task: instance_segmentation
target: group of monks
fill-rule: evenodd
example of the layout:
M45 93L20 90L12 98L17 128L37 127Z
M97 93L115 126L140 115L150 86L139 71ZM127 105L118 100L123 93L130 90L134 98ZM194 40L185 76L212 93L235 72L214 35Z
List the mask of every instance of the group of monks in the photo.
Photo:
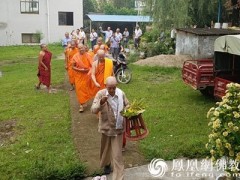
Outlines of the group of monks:
M97 40L97 44L94 46L93 50L89 50L88 47L82 44L78 44L76 40L72 40L64 50L65 56L65 68L67 71L69 79L69 83L71 84L71 90L75 89L78 101L80 105L79 112L84 112L84 106L82 105L86 103L95 96L98 91L105 88L106 78L114 75L113 68L113 61L106 57L109 49L107 45L103 44L103 40L100 36Z

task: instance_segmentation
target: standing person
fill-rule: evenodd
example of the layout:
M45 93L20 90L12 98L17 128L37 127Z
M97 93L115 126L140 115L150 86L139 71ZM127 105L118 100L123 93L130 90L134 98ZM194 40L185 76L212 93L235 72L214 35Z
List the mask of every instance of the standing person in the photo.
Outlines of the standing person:
M137 25L135 30L134 43L135 48L138 49L139 47L142 34L142 31L138 25Z
M172 24L171 34L170 32L171 39L172 47L174 50L175 48L175 44L176 34L176 30Z
M76 41L72 40L71 42L71 46L67 49L66 48L65 55L65 69L67 70L69 79L69 83L71 84L71 88L70 91L74 90L75 79L74 78L74 72L72 68L73 62L73 56L78 53L78 49L77 46Z
M95 31L96 30L92 29L90 35L91 47L93 51L94 46L95 46L97 41L98 35Z
M39 83L36 85L36 89L40 89L40 85L42 84L47 86L48 92L51 93L51 87L50 89L51 81L51 60L52 54L48 49L46 44L41 44L40 46L41 50L39 54L39 59L38 57L39 62L38 67L38 73L37 75L39 79Z
M105 44L107 44L108 46L109 42L109 41L113 34L113 30L112 32L111 27L108 27L106 31L104 31L103 32L102 27L100 27L100 31L105 34Z
M115 35L117 34L113 34L113 35L110 39L110 45L111 43L110 48L112 55L112 57L115 59L117 59L120 52L120 40L118 36Z
M71 43L71 39L68 32L67 33L66 31L65 36L62 40L62 45L65 49L70 41Z
M100 48L101 46L104 45L105 48L104 48L107 52L109 50L108 46L105 44L104 44L103 45L103 40L102 37L98 37L97 42L97 43L93 48L94 55L95 54L97 54L97 52Z
M115 77L111 76L106 79L106 88L102 90L98 91L94 99L91 109L92 113L99 114L99 128L98 130L101 134L101 138L100 161L100 165L104 170L105 175L111 173L111 163L112 161L113 173L112 180L123 180L123 176L124 166L122 152L122 145L124 126L124 117L119 113L128 105L128 101L124 92L117 87L117 82Z
M80 105L79 112L83 112L84 111L83 104L85 104L91 97L90 88L89 88L91 80L90 72L91 68L91 57L85 52L85 48L84 45L80 44L78 46L79 52L73 56L73 65L72 67L74 71L75 88L78 100Z
M126 48L127 48L129 39L129 32L127 28L126 27L123 33L123 47Z
M97 53L97 60L93 62L92 67L92 73L91 75L93 84L92 91L92 96L96 96L94 95L99 91L97 90L103 89L105 88L106 82L107 77L111 76L114 74L113 71L113 62L112 60L105 57L105 51L100 49Z
M122 33L121 33L119 28L117 28L115 33L115 37L118 37L121 43L122 37L123 39Z
M86 35L83 29L83 27L80 28L79 37L79 43L84 45L85 41Z

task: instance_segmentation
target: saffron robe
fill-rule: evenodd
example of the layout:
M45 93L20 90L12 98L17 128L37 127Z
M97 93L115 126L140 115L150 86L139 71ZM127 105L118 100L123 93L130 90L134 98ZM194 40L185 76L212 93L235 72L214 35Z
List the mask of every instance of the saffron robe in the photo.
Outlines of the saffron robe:
M75 88L78 100L80 104L84 104L85 103L89 100L91 99L91 89L88 87L90 87L91 77L91 65L92 67L91 61L91 57L86 53L85 52L82 56L80 53L78 53L73 56L73 62L74 66L80 69L87 69L90 71L88 72L81 72L74 70L74 74L75 78L74 77L75 83Z
M73 48L75 49L70 48L66 51L67 59L67 68L68 66L67 70L70 84L74 84L75 83L74 76L74 70L72 68L73 60L73 56L79 52L78 49L79 48Z
M51 82L51 61L52 53L48 51L44 51L45 54L44 55L42 61L48 69L47 72L45 69L43 65L39 63L38 68L38 72L37 76L38 76L40 82L48 87L50 86Z
M95 73L96 81L100 84L100 88L97 88L94 84L92 88L93 89L92 92L93 92L92 97L94 97L98 91L105 88L106 86L106 81L107 77L108 77L113 75L113 61L111 59L105 58L105 61L103 62L99 62L96 68Z

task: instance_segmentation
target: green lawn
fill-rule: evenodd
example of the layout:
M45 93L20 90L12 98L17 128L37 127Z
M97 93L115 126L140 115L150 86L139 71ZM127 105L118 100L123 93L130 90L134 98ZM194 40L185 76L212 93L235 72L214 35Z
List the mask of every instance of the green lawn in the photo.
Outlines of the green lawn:
M50 94L37 91L33 88L38 80L36 75L37 71L37 56L39 52L39 47L4 47L6 52L4 53L7 60L0 68L4 75L0 80L1 93L0 94L0 121L16 120L17 125L15 131L15 136L9 140L11 141L0 146L0 179L49 179L81 177L84 175L84 166L79 160L72 140L71 131L71 121L69 103L69 96L64 90L60 90L57 94ZM52 81L55 86L63 84L64 80L64 65L63 60L59 60L53 59L52 64ZM62 51L61 47L56 50L52 50L53 54L57 55ZM7 57L8 52L13 49L16 50ZM30 58L24 58L25 55ZM3 51L1 47L1 52Z
M76 150L74 146L71 134L71 122L69 102L69 97L67 91L61 90L56 94L48 94L34 90L34 86L37 82L37 56L39 52L39 47L33 46L17 46L13 47L0 47L0 69L3 73L3 77L0 78L0 122L12 120L16 121L15 135L6 143L0 145L0 179L53 179L81 177L84 175L85 169L83 165L78 159ZM133 72L133 79L128 85L119 85L126 93L129 100L144 98L147 105L147 108L143 115L150 133L148 137L140 142L140 148L146 157L150 160L153 158L171 159L184 156L190 158L205 157L207 153L205 149L205 144L208 140L208 131L206 115L209 108L214 105L214 101L203 96L197 91L193 90L182 82L181 77L180 69L175 68L145 67L141 67L134 65L129 65ZM63 50L60 46L52 45L48 48L53 52L52 71L52 84L59 87L63 84L65 72L63 60L57 60L56 58Z
M181 79L181 70L177 68L147 67L140 67L132 64L131 69L133 69L133 80L130 84L121 86L130 100L144 98L147 105L148 106L146 110L143 114L144 119L150 132L148 137L140 142L140 147L147 159L160 158L167 159L171 159L179 157L186 157L193 158L206 156L208 152L205 148L205 144L207 143L209 130L207 125L208 121L206 115L210 107L214 105L213 99L209 99L201 95L200 92L196 91L185 85Z

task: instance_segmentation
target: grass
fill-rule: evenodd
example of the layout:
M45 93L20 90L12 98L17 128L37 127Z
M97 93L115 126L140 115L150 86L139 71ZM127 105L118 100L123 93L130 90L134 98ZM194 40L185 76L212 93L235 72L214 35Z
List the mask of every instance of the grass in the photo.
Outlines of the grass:
M16 121L15 134L8 142L0 145L0 175L1 179L71 179L83 177L85 172L85 166L79 161L76 150L73 143L71 133L71 122L69 102L69 95L62 89L56 94L51 94L35 91L32 86L37 82L37 56L39 52L39 47L33 46L18 46L14 47L0 47L0 69L3 73L3 77L0 78L0 85L1 89L0 98L0 122L12 120ZM177 68L145 67L136 66L131 64L130 67L133 71L133 79L128 85L119 85L125 92L129 100L144 98L147 104L147 108L143 115L145 121L150 132L148 137L140 141L139 146L147 159L160 158L167 160L180 157L196 158L206 156L205 144L208 140L208 131L206 115L209 108L214 105L214 100L206 98L183 83L181 79L181 71ZM62 51L61 46L50 45L49 49L53 52L52 71L52 83L56 86L61 87L64 81L64 61L55 59Z
M166 160L182 157L194 158L205 157L208 153L204 146L208 141L208 136L209 130L207 126L208 122L206 114L210 107L214 105L213 99L209 99L201 95L200 92L196 91L185 85L181 79L181 73L180 69L176 68L146 67L140 67L132 64L131 69L133 69L133 81L127 85L121 85L121 87L125 92L129 100L144 98L147 105L147 110L143 113L143 117L146 122L149 133L148 137L140 141L140 147L146 158L150 160L154 158L162 158Z
M1 145L0 150L0 179L67 179L83 177L85 169L84 165L79 160L71 136L71 122L69 102L69 96L65 91L60 89L57 94L50 94L41 92L34 90L34 86L37 82L37 61L35 57L28 60L24 60L24 56L32 57L37 55L39 51L38 47L19 47L20 51L16 50L13 54L9 54L8 62L1 66L0 70L3 71L3 76L0 80L1 93L0 94L0 122L12 120L16 121L17 125L15 129L15 136L11 137L10 142ZM63 60L59 60L53 59L52 64L52 84L61 86L64 81L64 70ZM9 51L18 47L4 47L5 51ZM56 56L61 49L60 48L52 51ZM8 63L14 59L15 63ZM2 56L7 56L7 52ZM17 58L21 57L21 61Z

